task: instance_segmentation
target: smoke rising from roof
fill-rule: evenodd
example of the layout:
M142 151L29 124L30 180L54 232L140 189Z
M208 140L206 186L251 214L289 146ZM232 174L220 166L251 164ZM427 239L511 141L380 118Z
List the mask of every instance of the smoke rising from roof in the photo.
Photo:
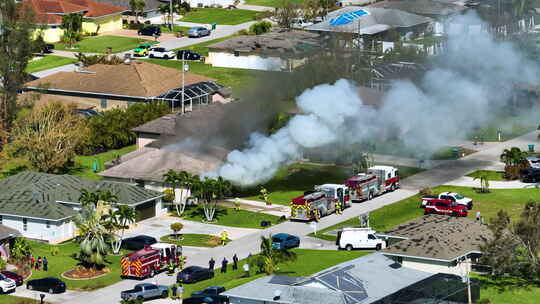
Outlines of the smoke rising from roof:
M304 153L316 148L354 146L369 140L384 141L393 133L398 132L397 136L406 146L432 152L448 144L448 140L463 136L479 125L488 122L490 109L504 107L511 100L513 85L517 83L530 84L538 82L538 74L535 65L527 61L510 43L495 41L485 32L479 33L463 32L450 35L447 45L446 53L435 62L435 67L425 74L420 83L416 85L410 81L399 81L394 83L391 90L385 95L383 105L377 109L363 105L357 89L353 83L345 79L329 84L320 85L306 90L295 100L301 114L295 115L287 125L271 136L253 133L245 150L233 150L222 167L208 175L219 175L238 185L249 186L268 180L284 165L300 160ZM474 13L458 17L457 23L478 25L482 23Z

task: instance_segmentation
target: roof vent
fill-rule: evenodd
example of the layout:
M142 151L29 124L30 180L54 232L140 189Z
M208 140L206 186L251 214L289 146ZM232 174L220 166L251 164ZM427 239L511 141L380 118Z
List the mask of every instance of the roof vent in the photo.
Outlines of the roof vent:
M35 193L32 194L32 199L38 199L39 198L39 194Z
M394 269L398 269L402 267L402 266L401 264L396 262L397 263L394 263L388 266Z

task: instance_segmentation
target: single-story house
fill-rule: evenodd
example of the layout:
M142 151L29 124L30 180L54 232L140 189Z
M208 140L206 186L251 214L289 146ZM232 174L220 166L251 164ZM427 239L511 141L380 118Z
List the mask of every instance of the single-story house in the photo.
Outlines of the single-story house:
M381 235L387 238L391 245L381 252L403 266L425 272L453 274L462 276L468 273L475 262L481 255L481 246L493 236L487 225L465 218L452 217L444 215L427 215L397 226Z
M169 2L166 0L145 0L145 6L141 13L139 13L139 21L143 22L149 19L162 16L159 11L159 7L164 4L166 4ZM127 18L134 15L131 11L130 0L93 0L100 3L111 5L124 8L126 10L123 15L124 15L125 19L131 21L135 22L135 19Z
M348 6L328 13L324 21L310 26L306 28L307 30L320 33L351 33L358 36L359 31L361 36L370 36L384 33L392 29L404 36L408 33L413 33L422 34L428 31L429 26L433 19L427 17L409 13L398 9L389 9L378 7L370 7Z
M97 2L93 0L23 0L23 7L29 8L34 14L37 24L44 26L46 28L38 30L37 34L42 35L46 42L57 42L61 40L64 31L61 27L63 16L69 14L81 14L83 17L82 29L83 33L102 33L122 29L122 19L121 14L126 11L124 8L107 4Z
M276 71L289 71L302 64L312 50L319 49L320 43L319 34L296 30L288 31L276 29L269 33L258 35L247 35L237 36L208 46L209 53L205 61L215 67L222 67Z
M391 9L396 9L418 15L429 17L434 19L433 26L433 34L438 35L445 34L452 16L462 13L468 8L459 2L424 0L391 0L389 1L385 1L373 3L368 7L377 7Z
M345 304L398 303L394 299L400 299L399 303L430 303L436 299L438 303L467 303L467 287L460 277L454 275L440 274L434 274L403 267L380 253L373 253L322 271L312 276L304 278L300 277L267 276L224 292L223 295L228 296L231 304ZM479 288L473 283L473 299L479 299ZM433 287L444 283L445 289L442 293L440 289Z
M222 86L215 83L212 79L192 73L186 72L183 80L182 74L179 70L141 61L132 61L128 64L111 65L99 64L93 65L85 69L71 72L59 72L25 84L24 91L36 91L40 93L40 98L37 102L47 102L53 100L75 104L80 108L88 108L93 107L98 110L106 110L118 107L124 108L133 102L148 102L159 101L168 102L173 109L182 109L181 104L182 88L178 86L185 82L184 97L185 108L193 107L193 104L204 104L226 100L230 97Z
M211 126L227 119L227 112L232 104L213 103L182 115L176 114L170 114L147 123L133 129L137 136L138 149L121 157L119 163L107 165L108 169L99 173L107 180L132 183L136 183L149 189L160 191L164 190L163 176L168 170L185 171L199 175L216 169L222 165L230 150L227 146L219 142L221 139L214 136Z
M108 190L117 196L119 205L127 205L135 208L138 221L166 213L167 208L162 205L162 193L127 184L104 181L93 181L70 175L55 175L26 171L10 177L0 180L0 224L12 229L20 231L24 237L55 243L70 239L76 235L76 230L72 218L80 208L79 200L82 188L89 191Z
M6 260L9 258L10 254L10 249L13 245L14 239L17 237L19 237L23 235L18 231L19 230L13 229L2 224L1 220L0 222L0 258Z

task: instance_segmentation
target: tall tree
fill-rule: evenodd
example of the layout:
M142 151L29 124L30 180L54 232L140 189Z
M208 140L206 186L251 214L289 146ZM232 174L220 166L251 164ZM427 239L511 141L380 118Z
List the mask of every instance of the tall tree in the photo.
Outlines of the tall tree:
M81 14L76 13L67 14L62 16L62 21L61 28L65 30L62 39L63 41L68 43L68 44L72 45L79 39L80 33L82 30L82 26L83 18Z
M110 248L106 241L106 238L109 233L105 225L104 219L110 207L102 201L99 201L96 206L88 205L83 206L74 219L75 224L78 230L78 235L77 240L80 246L80 250L77 256L86 268L100 268L104 266L106 256L110 252Z
M291 28L293 19L299 17L299 10L298 6L290 0L282 0L280 7L276 8L275 15L278 25L283 28L289 29Z
M120 250L126 227L127 229L128 225L134 223L136 220L136 212L134 208L126 205L119 205L113 213L114 218L113 222L115 225L116 231L119 231L119 233L115 238L115 242L113 246L113 251L116 255Z
M473 180L477 180L477 178L480 182L480 188L482 193L489 193L489 176L487 172L481 172L479 175L475 176Z
M83 141L88 132L84 119L77 115L72 107L66 106L60 103L53 102L45 105L35 107L29 114L20 116L15 122L11 134L12 141L9 145L8 153L12 156L17 157L22 157L28 160L31 166L38 171L50 173L63 168L73 159L76 150Z
M191 193L194 184L200 178L196 175L193 175L186 171L177 172L173 170L169 170L164 176L165 183L171 186L174 193L173 203L175 207L178 216L182 216L182 215L185 210L188 193ZM178 192L179 197L175 197Z
M136 18L136 22L139 23L139 15L143 13L146 6L145 0L130 0L129 4L132 13L135 14Z
M16 114L18 92L26 80L25 70L29 61L32 57L33 49L33 44L31 37L36 28L33 21L34 19L30 10L13 0L1 0L0 5L0 92L0 144L6 144L11 127Z
M272 237L271 235L268 237L261 236L261 243L260 247L261 251L258 255L254 256L249 263L257 267L260 273L265 273L269 275L274 273L278 269L278 265L282 263L292 262L296 260L297 256L295 252L284 249L274 249L272 246Z

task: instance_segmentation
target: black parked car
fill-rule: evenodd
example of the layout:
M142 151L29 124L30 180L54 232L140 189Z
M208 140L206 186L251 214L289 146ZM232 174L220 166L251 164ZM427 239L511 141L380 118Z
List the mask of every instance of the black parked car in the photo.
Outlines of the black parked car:
M181 50L177 52L177 58L178 60L182 60L182 56L184 56L184 60L201 60L201 55L193 51L187 50Z
M524 169L520 172L521 174L521 181L527 183L533 183L540 182L540 168L526 168L528 169Z
M46 44L44 45L43 45L40 51L43 54L48 54L52 53L54 49L54 45L52 44Z
M38 279L28 281L26 285L28 290L34 290L46 292L51 293L62 293L66 291L66 286L64 282L59 279L51 277L46 278Z
M153 237L144 235L141 235L130 238L124 239L122 242L122 248L124 248L130 250L138 250L142 249L147 245L151 245L157 243L157 240Z
M161 29L160 27L151 25L138 30L138 35L147 36L156 36L154 35L160 36L161 34Z
M205 268L197 266L191 266L184 269L180 272L177 275L177 282L186 283L194 283L200 281L201 281L212 278L215 274L207 268Z

